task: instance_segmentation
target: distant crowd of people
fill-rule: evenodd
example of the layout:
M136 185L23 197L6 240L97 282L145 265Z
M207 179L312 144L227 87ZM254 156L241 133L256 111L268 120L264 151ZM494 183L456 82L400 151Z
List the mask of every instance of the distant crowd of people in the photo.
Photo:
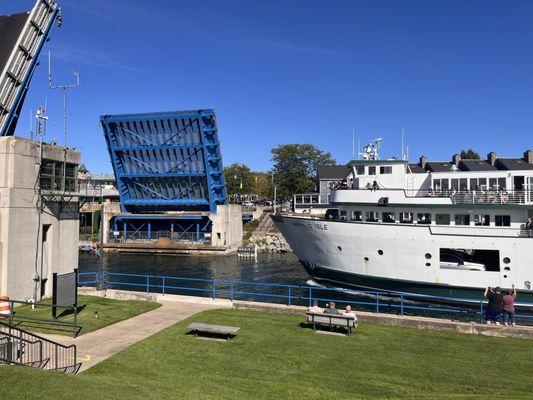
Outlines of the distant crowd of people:
M312 313L316 313L333 314L341 315L353 318L357 320L356 315L352 311L351 305L347 305L344 310L338 310L335 303L331 302L327 303L326 308L324 309L320 307L318 301L314 300L312 306L308 307L307 311Z
M500 325L502 318L505 325L508 326L515 326L515 309L514 305L516 298L516 290L513 283L512 290L505 291L503 294L499 287L494 287L496 288L489 287L485 289L484 295L488 300L485 313L485 319L487 324L493 324Z

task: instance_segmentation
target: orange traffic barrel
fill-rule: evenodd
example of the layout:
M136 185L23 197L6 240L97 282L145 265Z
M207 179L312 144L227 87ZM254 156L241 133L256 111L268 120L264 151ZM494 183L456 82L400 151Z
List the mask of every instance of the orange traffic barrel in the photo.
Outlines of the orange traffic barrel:
M5 318L9 318L10 314L10 308L9 297L7 296L0 296L0 319Z

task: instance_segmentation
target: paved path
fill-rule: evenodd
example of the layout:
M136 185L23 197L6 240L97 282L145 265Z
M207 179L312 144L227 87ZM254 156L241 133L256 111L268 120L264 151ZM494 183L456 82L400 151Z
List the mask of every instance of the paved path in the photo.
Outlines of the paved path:
M80 336L76 338L69 338L57 335L41 335L67 345L76 344L78 361L82 363L80 371L84 371L114 354L123 350L129 346L199 312L210 309L221 308L217 305L179 302L158 301L163 305L156 309L86 334Z

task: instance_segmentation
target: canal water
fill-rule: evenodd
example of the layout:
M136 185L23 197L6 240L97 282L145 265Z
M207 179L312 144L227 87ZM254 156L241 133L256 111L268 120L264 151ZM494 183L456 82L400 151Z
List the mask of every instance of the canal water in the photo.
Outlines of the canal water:
M199 257L144 254L129 254L105 253L100 257L85 253L79 253L79 272L111 273L150 275L150 291L162 293L166 284L165 293L206 296L211 296L212 285L209 280L220 281L216 285L216 298L230 298L238 300L266 301L287 304L287 295L291 295L291 304L307 305L310 298L319 299L322 307L328 299L336 301L340 307L351 303L358 310L376 312L376 296L368 293L319 285L306 273L303 267L292 253L272 254L259 254L257 260L240 258L236 255L230 256L213 256ZM479 306L451 305L433 305L405 299L402 304L406 307L400 307L398 297L379 296L379 311L398 314L449 318L455 320L480 322ZM136 277L108 276L109 282L106 286L120 289L145 291L146 287L146 277ZM529 317L517 318L520 324L529 325L533 323L533 314L526 312ZM289 289L284 286L261 285L261 283L302 286ZM169 277L186 278L189 280L173 279ZM163 283L162 276L167 277ZM193 281L199 279L206 281Z
M105 253L99 258L92 254L81 253L79 257L79 272L103 272L162 275L192 278L274 283L281 284L304 285L310 278L293 253L271 254L259 254L257 260L240 258L236 255L228 256L212 256L200 257L135 254L115 254Z

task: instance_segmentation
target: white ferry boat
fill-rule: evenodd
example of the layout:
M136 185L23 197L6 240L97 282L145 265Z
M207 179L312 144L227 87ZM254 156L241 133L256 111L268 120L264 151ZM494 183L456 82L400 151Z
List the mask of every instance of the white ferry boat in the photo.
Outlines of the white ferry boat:
M331 208L322 217L311 214L280 214L272 218L309 274L317 280L339 286L386 290L401 293L440 296L479 302L485 287L511 288L514 283L517 289L519 302L533 305L533 231L530 222L533 218L533 150L526 151L522 158L500 158L494 153L490 153L486 160L463 160L456 154L450 162L429 162L425 156L416 164L397 159L379 160L376 144L367 146L365 159L351 161L348 165L351 171L344 181L334 185L331 198Z

